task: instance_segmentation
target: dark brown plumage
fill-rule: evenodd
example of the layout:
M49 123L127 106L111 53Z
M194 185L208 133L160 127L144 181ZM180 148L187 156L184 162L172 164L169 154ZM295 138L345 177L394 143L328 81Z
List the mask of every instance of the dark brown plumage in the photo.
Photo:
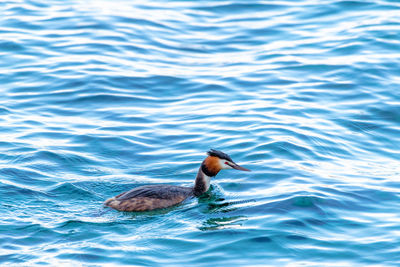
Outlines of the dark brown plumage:
M145 211L157 209L164 208L175 205L181 202L187 198L193 195L193 189L189 187L185 187L164 185L149 185L147 186L142 186L138 187L114 197L109 199L105 201L104 205L108 206L117 210L124 211Z
M194 187L187 187L167 185L155 185L141 186L120 194L105 201L104 205L120 211L148 211L158 209L166 208L180 203L189 197L199 196L208 191L210 183L210 178L218 174L221 169L235 169L249 171L249 170L240 166L233 162L231 158L226 154L220 151L214 150L210 150L206 159L202 163L197 174Z

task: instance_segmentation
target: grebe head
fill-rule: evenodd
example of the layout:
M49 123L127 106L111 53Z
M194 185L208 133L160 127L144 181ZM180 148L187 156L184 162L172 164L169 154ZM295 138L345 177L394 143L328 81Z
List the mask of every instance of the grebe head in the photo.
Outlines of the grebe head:
M194 187L193 192L195 196L199 196L208 191L210 186L210 178L217 175L220 170L225 169L235 169L245 171L250 171L250 170L240 166L233 161L230 156L222 152L217 150L212 149L207 152L208 156L202 163L197 175Z
M230 156L222 152L217 150L211 149L211 150L207 152L208 156L203 162L202 167L203 167L203 171L206 175L211 176L215 176L222 169L235 169L245 171L251 171L248 169L240 166L233 161Z

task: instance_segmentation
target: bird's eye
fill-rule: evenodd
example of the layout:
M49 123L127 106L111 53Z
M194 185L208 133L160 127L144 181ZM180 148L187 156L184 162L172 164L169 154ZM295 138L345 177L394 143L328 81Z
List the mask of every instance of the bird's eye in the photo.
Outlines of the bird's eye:
M228 163L229 162L225 161L225 164L228 165Z

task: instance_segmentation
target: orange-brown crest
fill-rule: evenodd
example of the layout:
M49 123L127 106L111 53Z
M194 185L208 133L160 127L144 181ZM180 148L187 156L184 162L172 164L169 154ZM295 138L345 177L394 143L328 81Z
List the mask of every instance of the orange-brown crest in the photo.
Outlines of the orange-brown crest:
M204 163L209 172L215 174L215 175L222 169L221 167L219 158L214 156L208 156L204 161Z

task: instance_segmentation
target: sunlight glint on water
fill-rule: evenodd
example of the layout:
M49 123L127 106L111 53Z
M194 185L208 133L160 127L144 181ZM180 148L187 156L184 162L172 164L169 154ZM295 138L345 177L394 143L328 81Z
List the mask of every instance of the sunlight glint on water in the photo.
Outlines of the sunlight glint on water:
M395 1L202 1L37 1L4 1L0 25L0 80L3 96L0 100L0 193L1 199L0 264L13 266L58 265L144 266L193 265L198 266L255 265L314 266L398 266L400 262L399 193L400 95L399 86L400 4ZM253 172L247 173L224 171L213 179L210 193L169 209L139 214L103 209L103 200L135 187L150 184L192 185L199 166L209 148L220 149Z

